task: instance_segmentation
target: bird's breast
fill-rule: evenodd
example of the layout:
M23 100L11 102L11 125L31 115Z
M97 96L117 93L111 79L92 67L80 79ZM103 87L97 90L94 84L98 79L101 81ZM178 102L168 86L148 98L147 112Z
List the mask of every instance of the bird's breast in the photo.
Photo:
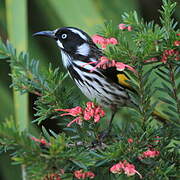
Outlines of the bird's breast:
M66 53L62 52L62 58L65 69L66 67L70 76L75 82L76 84L82 92L86 97L93 101L96 100L96 102L103 106L105 106L109 107L113 105L122 105L126 104L128 97L127 93L126 92L122 87L115 83L104 75L99 69L95 69L94 68L94 64L89 64L89 63L73 59L69 56ZM96 62L96 60L92 58L91 62ZM95 70L91 71L93 69Z

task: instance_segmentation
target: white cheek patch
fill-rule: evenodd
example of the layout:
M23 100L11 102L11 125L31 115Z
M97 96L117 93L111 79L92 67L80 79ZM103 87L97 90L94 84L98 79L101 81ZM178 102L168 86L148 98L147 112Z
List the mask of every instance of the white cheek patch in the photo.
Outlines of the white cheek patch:
M63 47L62 43L58 40L56 41L58 46L63 49L65 48Z
M76 55L77 54L79 54L84 56L88 56L90 51L90 48L88 44L87 43L83 43L83 44L77 47Z
M68 29L75 33L79 35L80 37L86 41L87 41L87 37L81 32L75 29L71 28Z

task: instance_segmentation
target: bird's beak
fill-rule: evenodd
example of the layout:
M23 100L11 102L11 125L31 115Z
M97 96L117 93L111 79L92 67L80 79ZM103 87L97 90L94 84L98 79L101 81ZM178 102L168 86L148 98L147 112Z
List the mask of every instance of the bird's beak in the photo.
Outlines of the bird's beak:
M55 39L56 38L55 33L55 31L39 31L41 32L34 33L33 36L40 36L49 37Z

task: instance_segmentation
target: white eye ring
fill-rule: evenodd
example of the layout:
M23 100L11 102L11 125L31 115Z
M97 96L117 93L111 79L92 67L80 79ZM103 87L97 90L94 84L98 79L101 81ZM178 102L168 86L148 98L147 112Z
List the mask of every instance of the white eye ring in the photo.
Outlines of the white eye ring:
M62 36L62 39L66 39L67 38L67 34L62 34L61 38Z

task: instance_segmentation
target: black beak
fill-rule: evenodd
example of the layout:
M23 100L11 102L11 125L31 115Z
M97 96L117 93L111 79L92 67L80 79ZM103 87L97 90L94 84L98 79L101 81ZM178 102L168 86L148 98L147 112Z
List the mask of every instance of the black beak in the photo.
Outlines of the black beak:
M33 36L39 36L50 37L51 38L56 39L55 32L56 31L42 31L40 32L34 33Z

